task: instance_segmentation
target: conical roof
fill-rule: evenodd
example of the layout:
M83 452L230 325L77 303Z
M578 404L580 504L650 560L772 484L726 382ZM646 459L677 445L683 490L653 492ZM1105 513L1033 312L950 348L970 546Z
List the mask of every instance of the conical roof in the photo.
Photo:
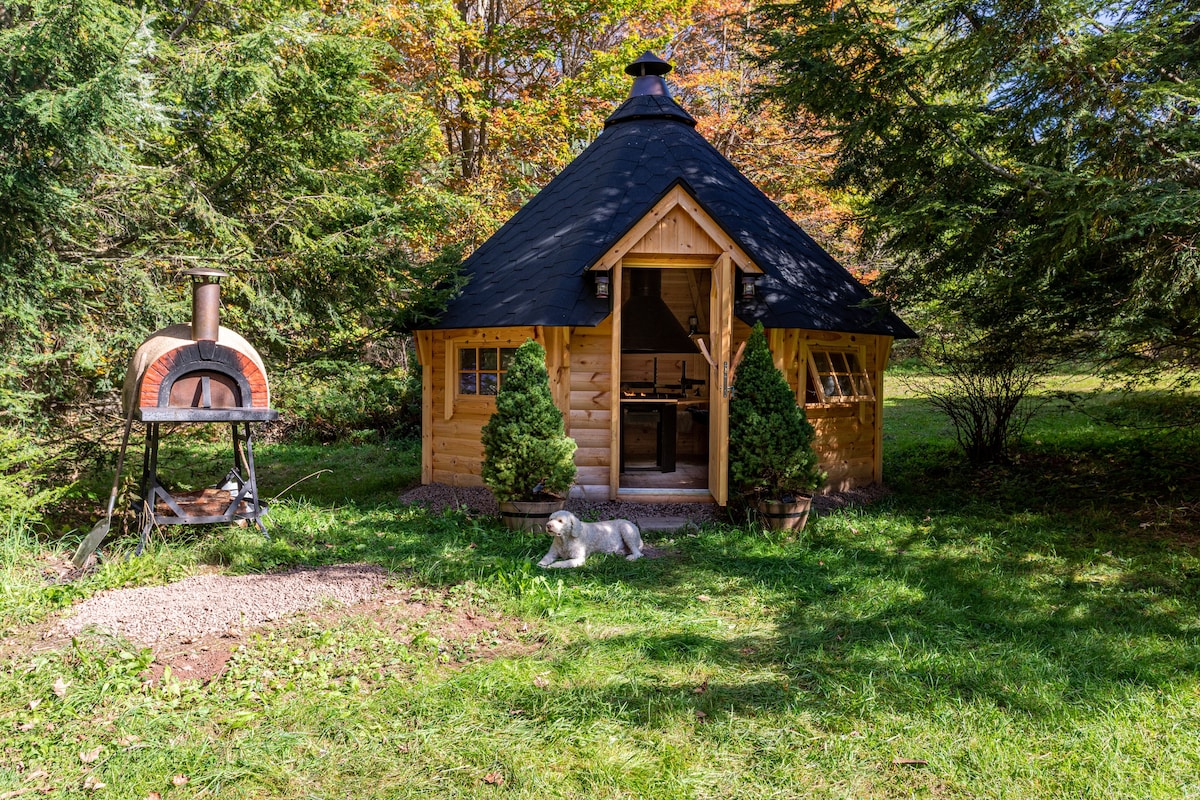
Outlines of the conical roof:
M870 292L824 250L695 130L695 120L665 92L659 93L652 81L663 83L662 70L639 70L632 95L607 119L602 134L463 263L468 282L434 327L596 326L611 313L610 300L597 300L587 271L670 191L681 186L763 272L755 300L735 302L734 314L749 325L760 320L767 328L802 328L913 337L913 331L891 312L879 308Z

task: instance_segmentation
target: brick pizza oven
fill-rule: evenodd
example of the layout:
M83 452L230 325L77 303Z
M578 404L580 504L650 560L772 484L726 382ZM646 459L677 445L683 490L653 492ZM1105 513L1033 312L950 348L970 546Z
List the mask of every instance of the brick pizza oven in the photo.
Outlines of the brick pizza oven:
M267 373L260 355L241 335L219 325L220 280L228 274L220 270L201 268L187 271L193 287L192 322L168 326L150 335L132 356L123 387L122 403L127 425L139 420L147 427L139 498L134 505L141 518L141 534L137 554L143 550L149 530L156 525L213 523L251 520L266 534L261 518L266 508L259 499L253 459L252 424L276 420L279 413L270 408L270 392ZM174 493L161 483L158 473L158 453L162 424L195 424L218 423L230 424L234 464L224 478L205 490Z

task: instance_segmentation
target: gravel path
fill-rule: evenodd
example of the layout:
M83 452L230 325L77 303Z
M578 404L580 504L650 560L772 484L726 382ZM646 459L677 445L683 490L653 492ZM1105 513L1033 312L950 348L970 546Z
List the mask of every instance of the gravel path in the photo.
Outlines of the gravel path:
M75 635L89 628L100 629L145 644L153 644L161 640L187 640L211 634L240 634L241 629L263 624L293 613L321 608L331 602L349 605L369 599L384 588L387 573L382 567L363 564L350 564L249 576L204 575L191 577L169 585L108 591L92 597L75 607L73 615L62 621L61 626L66 633Z

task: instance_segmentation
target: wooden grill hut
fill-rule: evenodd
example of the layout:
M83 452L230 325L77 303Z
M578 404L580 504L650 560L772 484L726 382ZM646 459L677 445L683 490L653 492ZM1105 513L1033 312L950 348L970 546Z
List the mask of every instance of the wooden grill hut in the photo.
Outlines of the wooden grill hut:
M915 335L695 130L695 120L670 97L664 76L672 67L648 52L625 70L635 78L629 98L607 118L602 134L463 263L467 284L432 327L415 332L423 378L422 481L464 486L481 484L481 427L488 422L510 353L529 337L544 345L553 396L578 447L576 492L592 499L728 501L728 406L736 359L755 322L762 322L774 357L816 429L816 445L829 492L881 481L882 374L894 338Z

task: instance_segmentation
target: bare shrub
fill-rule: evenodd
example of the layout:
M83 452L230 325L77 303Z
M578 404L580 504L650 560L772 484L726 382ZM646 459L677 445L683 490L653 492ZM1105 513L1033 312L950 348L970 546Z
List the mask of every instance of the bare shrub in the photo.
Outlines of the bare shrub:
M1011 341L997 342L981 334L936 332L925 339L925 358L932 368L931 376L902 379L949 418L954 428L957 442L971 464L976 466L1007 462L1029 423L1046 400L1033 394L1042 384L1052 365L1049 357Z

